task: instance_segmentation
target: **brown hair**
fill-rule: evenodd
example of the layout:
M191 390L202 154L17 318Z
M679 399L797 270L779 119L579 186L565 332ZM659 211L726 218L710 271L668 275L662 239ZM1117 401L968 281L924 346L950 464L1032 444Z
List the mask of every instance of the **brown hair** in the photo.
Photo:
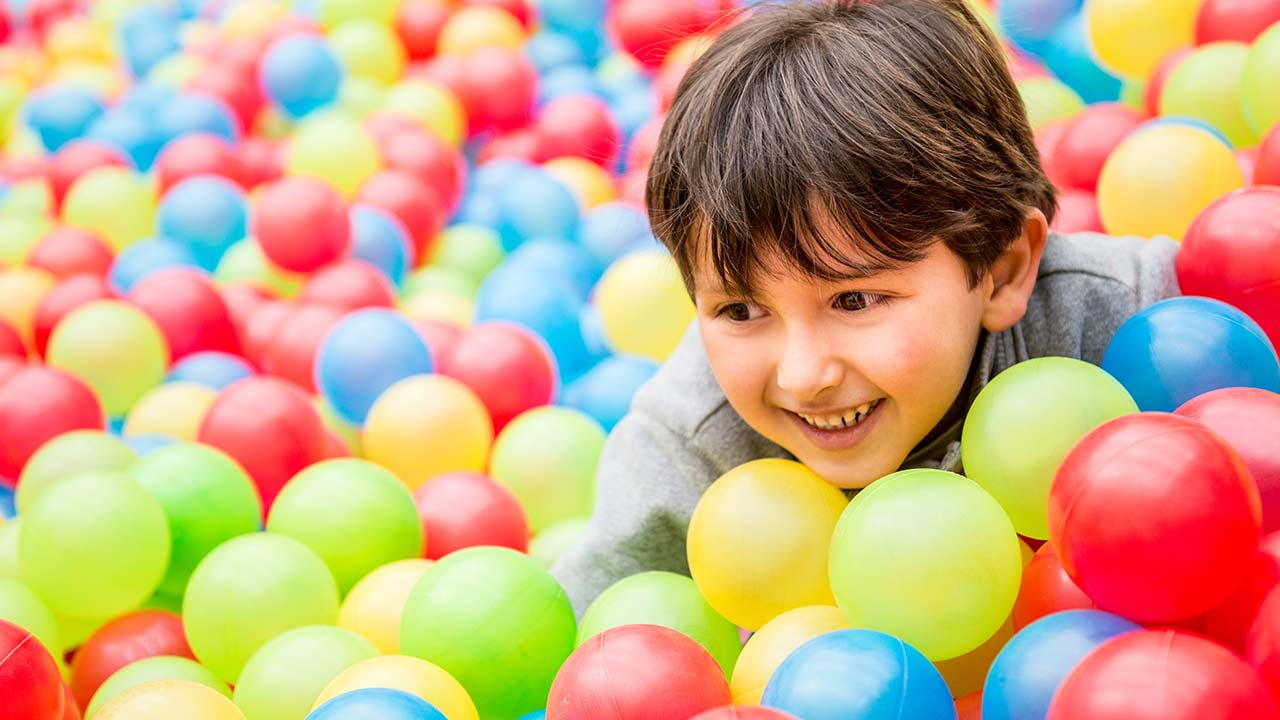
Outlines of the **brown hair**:
M774 254L807 274L829 280L917 261L939 238L966 262L973 286L1022 230L1027 210L1038 207L1052 221L1056 194L1042 169L1022 100L1009 74L1000 45L962 0L822 0L759 7L723 33L691 67L678 88L649 171L645 198L654 232L674 255L692 291L691 269L700 257L709 257L725 286L733 292L750 292L755 275Z

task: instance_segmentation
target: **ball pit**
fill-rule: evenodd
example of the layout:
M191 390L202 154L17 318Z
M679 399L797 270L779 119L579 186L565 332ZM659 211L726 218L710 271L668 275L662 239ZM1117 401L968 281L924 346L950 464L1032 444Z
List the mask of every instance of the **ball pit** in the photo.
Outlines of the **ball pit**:
M324 688L316 702L317 707L336 697L359 690L370 688L386 688L405 692L425 700L450 720L478 720L478 715L474 705L461 685L445 671L423 660L399 655L385 655L357 663L343 671Z
M124 668L149 658L164 656L175 659L181 658L194 659L183 632L181 619L177 614L155 610L140 610L119 616L94 632L76 652L71 665L69 684L72 693L78 703L87 710L104 683L113 678ZM113 696L126 688L123 679L117 681L109 695ZM105 697L98 702L99 707L109 698ZM145 677L129 673L126 677ZM161 679L157 676L144 679ZM139 684L131 681L128 686ZM209 672L202 669L202 675Z
M121 668L110 676L95 692L91 701L85 704L85 719L95 716L102 707L124 692L147 683L160 680L193 682L210 688L227 697L231 697L230 689L208 670L194 661L186 658L160 655L138 660Z
M368 688L353 691L337 696L307 715L306 720L338 720L351 717L375 717L390 720L448 720L445 716L429 702L404 691L382 688Z
M378 651L364 638L341 627L311 626L293 629L276 636L256 651L246 664L236 683L233 699L248 720L303 720L309 713L321 691L339 673L357 663L375 657Z
M522 552L528 550L530 533L528 521L520 501L512 491L482 474L467 472L452 472L437 476L419 486L414 492L414 500L428 539L425 557L435 560L461 548L485 545L507 547Z
M815 605L792 609L779 615L764 625L747 640L734 667L730 685L735 703L740 705L759 704L769 679L790 654L807 642L821 635L849 628L848 622L838 608L833 606Z
M362 578L347 594L339 611L337 624L366 638L382 653L396 654L400 647L400 624L407 599L421 577L432 564L428 559L406 559L392 562L376 569Z
M186 680L155 680L144 683L122 693L101 708L94 717L98 720L160 720L178 715L191 720L246 720L244 714L239 711L232 701L217 691L199 683Z
M62 716L66 699L58 668L48 650L26 630L4 620L0 620L0 666L0 709L6 718L17 720L43 720Z

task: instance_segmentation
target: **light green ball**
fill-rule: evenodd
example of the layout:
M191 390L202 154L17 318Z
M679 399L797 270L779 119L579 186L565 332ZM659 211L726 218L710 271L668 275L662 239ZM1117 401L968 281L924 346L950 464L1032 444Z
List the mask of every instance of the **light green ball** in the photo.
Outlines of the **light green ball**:
M577 544L586 532L590 521L589 518L575 518L557 523L543 530L532 539L529 546L529 554L543 567L549 569L567 552Z
M193 682L206 686L230 698L230 688L205 667L187 658L168 656L155 656L142 659L124 666L111 675L95 692L85 712L85 720L89 720L108 702L125 691L142 684L158 680L179 680Z
M436 292L444 292L471 299L475 298L479 284L463 270L447 266L433 265L416 270L406 279L402 294L406 300L418 294Z
M106 414L112 417L124 416L143 395L163 382L170 362L169 348L162 332L153 320L137 307L118 300L96 300L80 306L65 316L54 329L49 340L46 357L49 366L65 370L82 379L101 401Z
M935 662L965 655L989 640L1008 618L1018 591L1022 568L1020 542L1009 519L994 498L970 479L940 470L917 469L898 472L878 480L855 497L842 514L831 539L828 571L837 605L853 627L877 630L902 639Z
M343 628L331 626L309 626L288 631L274 638L260 648L247 663L236 685L233 700L249 720L304 720L322 691L338 674L355 664L375 657L379 654L376 648L362 636Z
M214 274L215 280L224 285L239 282L245 282L270 291L282 298L293 298L300 292L302 285L302 275L293 275L271 265L256 239L246 238L235 243L228 249L219 262Z
M432 662L459 680L473 700L482 718L514 718L544 707L556 672L573 651L576 629L574 612L562 587L530 557L507 548L473 547L448 554L425 572L409 596L402 617L400 633L401 653Z
M288 142L285 163L286 175L313 177L327 182L347 199L354 198L362 184L381 169L381 156L376 144L356 118L340 110L331 108L312 113L302 120Z
M1179 62L1168 76L1160 95L1160 111L1162 115L1193 117L1204 121L1223 133L1235 147L1245 147L1257 144L1259 136L1246 119L1242 104L1242 84L1243 72L1250 52L1248 44L1237 42L1215 42L1198 47L1186 58Z
M258 533L234 538L219 546L200 563L191 577L183 603L184 630L195 657L222 680L234 684L250 657L269 640L290 629L310 625L335 623L338 610L338 593L332 575L323 561L310 549L294 539L269 533Z
M299 540L315 552L328 564L343 595L372 570L397 560L422 557L424 547L424 529L412 496L406 486L391 472L373 463L359 459L343 458L317 463L300 472L286 484L272 506L267 523L267 531Z
M21 518L15 518L7 521L4 525L0 525L0 577L6 577L16 579L20 578L18 559L18 537L21 525Z
M57 621L45 602L31 589L16 579L0 576L0 620L4 620L21 627L31 633L49 650L51 655L57 656L65 649L61 642Z
M589 516L595 500L595 472L605 439L605 432L594 419L576 410L564 407L546 406L527 411L516 418L505 427L494 442L491 461L491 476L515 492L527 514L531 530L535 533L564 520Z
M465 273L477 287L484 278L501 263L505 255L498 233L486 226L463 224L450 227L443 231L430 261L432 266L453 268Z
M687 635L705 648L722 668L726 677L730 677L742 648L738 627L715 611L702 596L691 578L668 572L654 571L629 576L609 587L590 604L578 629L576 644L580 646L596 635L612 628L632 624L649 624L667 627Z
M1255 39L1244 66L1241 82L1241 96L1244 114L1253 130L1260 136L1264 136L1280 122L1280 93L1276 90L1277 80L1280 76L1280 24L1272 26Z
M262 512L257 490L245 471L231 458L220 450L196 443L180 442L151 452L136 462L128 473L161 504L168 519L172 538L171 561L158 592L180 597L199 562L216 547L229 539L258 531Z
M78 430L59 435L42 445L31 457L22 470L15 499L17 508L20 512L30 508L32 504L46 488L58 480L84 471L95 470L126 471L137 462L137 455L119 438L106 432L94 430Z
M1080 113L1086 104L1074 90L1057 80L1049 78L1034 78L1018 82L1018 88L1025 105L1029 121L1033 130L1037 130L1054 121L1070 118Z
M977 396L967 415L962 435L962 460L966 475L987 490L1002 505L1018 533L1035 539L1048 539L1047 507L1050 488L1061 461L1085 434L1110 419L1138 412L1137 405L1122 384L1105 371L1089 363L1065 357L1043 357L1020 362L996 376Z
M121 472L91 471L67 477L47 488L33 505L24 512L18 548L21 579L41 596L54 612L74 618L107 618L136 608L154 593L165 573L169 561L170 535L163 509L145 490Z

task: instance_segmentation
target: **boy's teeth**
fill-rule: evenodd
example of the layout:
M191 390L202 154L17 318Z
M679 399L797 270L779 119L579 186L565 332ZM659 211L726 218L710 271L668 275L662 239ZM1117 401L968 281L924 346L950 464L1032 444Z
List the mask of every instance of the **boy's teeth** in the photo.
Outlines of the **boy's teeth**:
M879 401L877 400L847 411L841 415L825 415L821 416L796 413L809 424L820 429L828 430L839 429L854 425L860 422L875 408Z

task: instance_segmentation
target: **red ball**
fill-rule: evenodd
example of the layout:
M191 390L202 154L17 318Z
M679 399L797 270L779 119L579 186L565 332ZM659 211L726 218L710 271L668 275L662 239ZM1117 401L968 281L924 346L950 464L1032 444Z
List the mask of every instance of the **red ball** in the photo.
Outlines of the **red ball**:
M315 358L321 343L326 335L345 313L343 309L322 305L302 305L294 307L277 325L269 342L262 366L265 372L287 380L312 393L316 392L313 377Z
M427 59L435 55L437 42L441 30L451 13L449 6L434 0L404 0L397 10L395 29L411 60Z
M232 66L210 63L200 70L186 85L187 90L201 93L221 101L230 109L239 126L240 134L253 127L253 123L258 114L267 104L256 80L256 73L248 74Z
M82 716L80 708L71 692L70 688L65 684L63 685L64 705L64 711L61 720L82 720Z
M1184 294L1206 296L1232 304L1253 318L1267 334L1273 345L1280 347L1280 187L1258 186L1237 191L1220 198L1204 210L1188 229L1176 259L1176 268L1179 284Z
M243 171L243 186L250 190L262 184L274 182L282 177L284 164L283 149L279 144L267 139L253 136L243 139L239 146L239 156Z
M1267 595L1261 605L1247 638L1245 656L1250 664L1256 669L1275 697L1280 700L1280 590L1274 590Z
M30 633L14 624L0 619L0 718L7 720L49 720L63 716L65 703L65 691L59 670L50 652Z
M387 158L387 168L411 173L435 192L445 205L446 212L451 212L461 200L466 178L466 163L462 154L434 135L424 131L407 119L394 115L383 115L371 122L366 120L366 127L373 126L378 128L376 134L372 133L383 157ZM409 122L409 128L397 129L393 124Z
M46 173L56 204L60 205L66 193L75 180L91 170L102 167L113 167L132 168L132 163L116 148L96 141L81 139L69 142L50 157L46 166Z
M1192 54L1192 48L1184 46L1172 52L1162 60L1148 81L1144 95L1144 102L1147 113L1152 116L1160 116L1159 108L1164 86L1169 76L1180 63Z
M393 307L395 303L395 290L392 284L380 270L361 260L347 259L322 268L309 277L304 285L298 298L303 303L324 305L346 311L369 307Z
M1275 532L1264 538L1243 583L1237 591L1223 603L1206 614L1202 627L1206 635L1240 653L1245 652L1247 636L1267 595L1280 583L1280 532Z
M0 482L13 486L22 468L33 453L48 440L68 431L82 429L103 430L105 423L102 407L93 392L81 381L68 373L48 367L32 366L14 373L0 387Z
M82 274L105 276L114 260L112 251L101 237L92 231L70 226L58 226L38 241L28 255L27 264L41 268L61 278Z
M12 355L0 355L0 386L23 370L28 367L28 363L23 359L18 358ZM0 483L8 483L7 479L0 475Z
M598 99L588 96L565 96L554 99L543 108L537 120L538 131L542 138L544 152L548 158L564 156L576 156L588 159L606 168L615 166L622 141L621 131L606 105Z
M660 111L665 113L670 110L680 85L685 75L693 63L694 59L691 55L684 55L679 57L665 59L657 71L653 84L654 89L657 96L657 104Z
M428 540L424 557L436 560L454 551L469 547L485 545L507 547L523 552L527 551L529 536L527 518L517 498L511 491L483 474L459 471L440 475L421 485L414 492L414 497Z
M1015 630L1020 630L1036 620L1057 612L1076 609L1097 609L1097 605L1080 589L1066 572L1051 543L1045 542L1035 553L1023 572L1020 588L1012 612L1012 622Z
M1223 388L1206 393L1189 401L1174 412L1179 415L1198 421L1227 441L1240 455L1258 486L1263 510L1263 531L1269 533L1280 530L1280 456L1275 451L1277 438L1280 434L1280 395L1269 391L1253 388Z
M981 720L982 693L980 690L956 699L957 720Z
M114 298L114 294L105 278L97 275L77 275L63 280L53 287L41 300L37 307L33 322L33 333L37 353L43 357L46 351L51 333L64 316L80 306L91 301Z
M76 701L85 708L99 687L115 672L126 665L146 658L158 656L172 656L195 659L185 637L181 616L173 613L157 610L140 610L117 617L104 625L90 636L75 654L71 666L70 689Z
M516 19L526 28L530 28L533 19L533 15L528 0L464 0L462 4L466 6L480 6L495 7L506 11Z
M264 519L279 491L290 478L304 468L326 456L327 440L323 424L307 396L295 386L276 378L256 376L236 381L222 390L205 417L198 432L197 440L225 451L241 464L254 481L263 502Z
M1227 649L1201 637L1175 630L1138 631L1118 636L1100 645L1075 667L1055 693L1046 720L1261 720L1280 716L1280 709L1253 668Z
M420 258L428 256L438 234L444 226L448 212L445 207L444 200L433 187L427 186L414 174L403 170L387 169L376 173L362 185L355 201L387 211L401 221L409 235L414 249L414 257Z
M1236 161L1240 168L1244 176L1246 187L1255 185L1254 179L1256 175L1257 166L1259 158L1259 150L1256 146L1247 148L1240 148L1233 151Z
M458 379L473 390L489 411L493 421L495 433L524 411L553 402L558 382L558 374L554 359L543 341L522 327L506 323L485 323L474 327L464 334L448 355L437 359L438 372Z
M539 164L550 158L544 147L544 138L536 127L529 126L504 133L495 136L481 147L476 157L477 163L482 164L501 158L512 158L524 160L532 164Z
M455 88L466 111L470 132L476 134L488 131L504 132L524 126L530 122L537 97L538 76L535 68L522 52L501 48L484 48L470 54L460 61L461 76Z
M159 191L161 195L180 180L197 175L208 174L218 175L245 187L244 167L239 152L222 137L203 133L197 133L180 137L167 144L158 156L153 168L159 184Z
M270 300L256 308L239 331L244 357L260 369L265 369L270 352L278 331L293 312L293 305L287 302Z
M1197 45L1221 41L1235 41L1251 43L1265 30L1274 23L1280 22L1280 0L1204 0L1196 19L1195 40Z
M1271 185L1280 186L1280 122L1267 133L1259 147L1253 180L1255 185Z
M18 333L6 322L0 319L0 356L7 357L12 357L24 362L27 360L28 352L22 339Z
M306 177L290 177L275 182L263 190L253 217L254 233L265 255L280 268L296 272L310 272L343 256L350 250L351 230L345 201L331 186L319 180Z
M657 148L665 115L658 115L635 133L628 147L626 159L626 166L629 172L634 172L641 169L647 169Z
M656 625L624 625L598 634L577 648L561 668L552 685L546 711L547 720L665 720L692 717L702 712L731 703L731 694L722 670L708 652L694 640L674 630Z
M1058 210L1051 226L1052 230L1063 233L1092 232L1102 232L1103 228L1101 220L1096 196L1093 192L1074 189L1070 189L1061 192L1058 196Z
M464 330L448 323L432 319L410 318L411 322L425 341L438 368L442 363L447 364L448 358L464 335Z
M738 706L732 705L713 709L697 715L690 720L796 720L795 716L783 711L768 707L745 705Z
M162 330L168 342L172 359L176 361L193 353L204 351L219 351L239 354L240 344L226 304L212 282L202 273L186 268L171 268L152 273L137 283L128 296L128 300L148 314Z
M1053 148L1053 164L1056 177L1062 181L1059 187L1096 192L1098 178L1105 162L1117 145L1145 120L1144 116L1137 111L1118 103L1102 103L1089 106L1080 114L1071 120Z
M1244 581L1261 537L1261 507L1257 488L1239 455L1222 439L1200 423L1172 414L1144 412L1113 419L1088 433L1063 460L1051 487L1048 509L1049 535L1067 573L1101 608L1143 623L1168 623L1195 618L1226 600Z
M1035 142L1043 167L1048 178L1056 187L1061 188L1066 186L1065 178L1054 162L1057 146L1071 125L1071 119L1061 119L1044 124L1035 134Z
M620 0L614 4L609 21L610 29L623 48L647 68L654 69L659 67L671 49L684 38L707 30L720 17L718 3L711 0Z

